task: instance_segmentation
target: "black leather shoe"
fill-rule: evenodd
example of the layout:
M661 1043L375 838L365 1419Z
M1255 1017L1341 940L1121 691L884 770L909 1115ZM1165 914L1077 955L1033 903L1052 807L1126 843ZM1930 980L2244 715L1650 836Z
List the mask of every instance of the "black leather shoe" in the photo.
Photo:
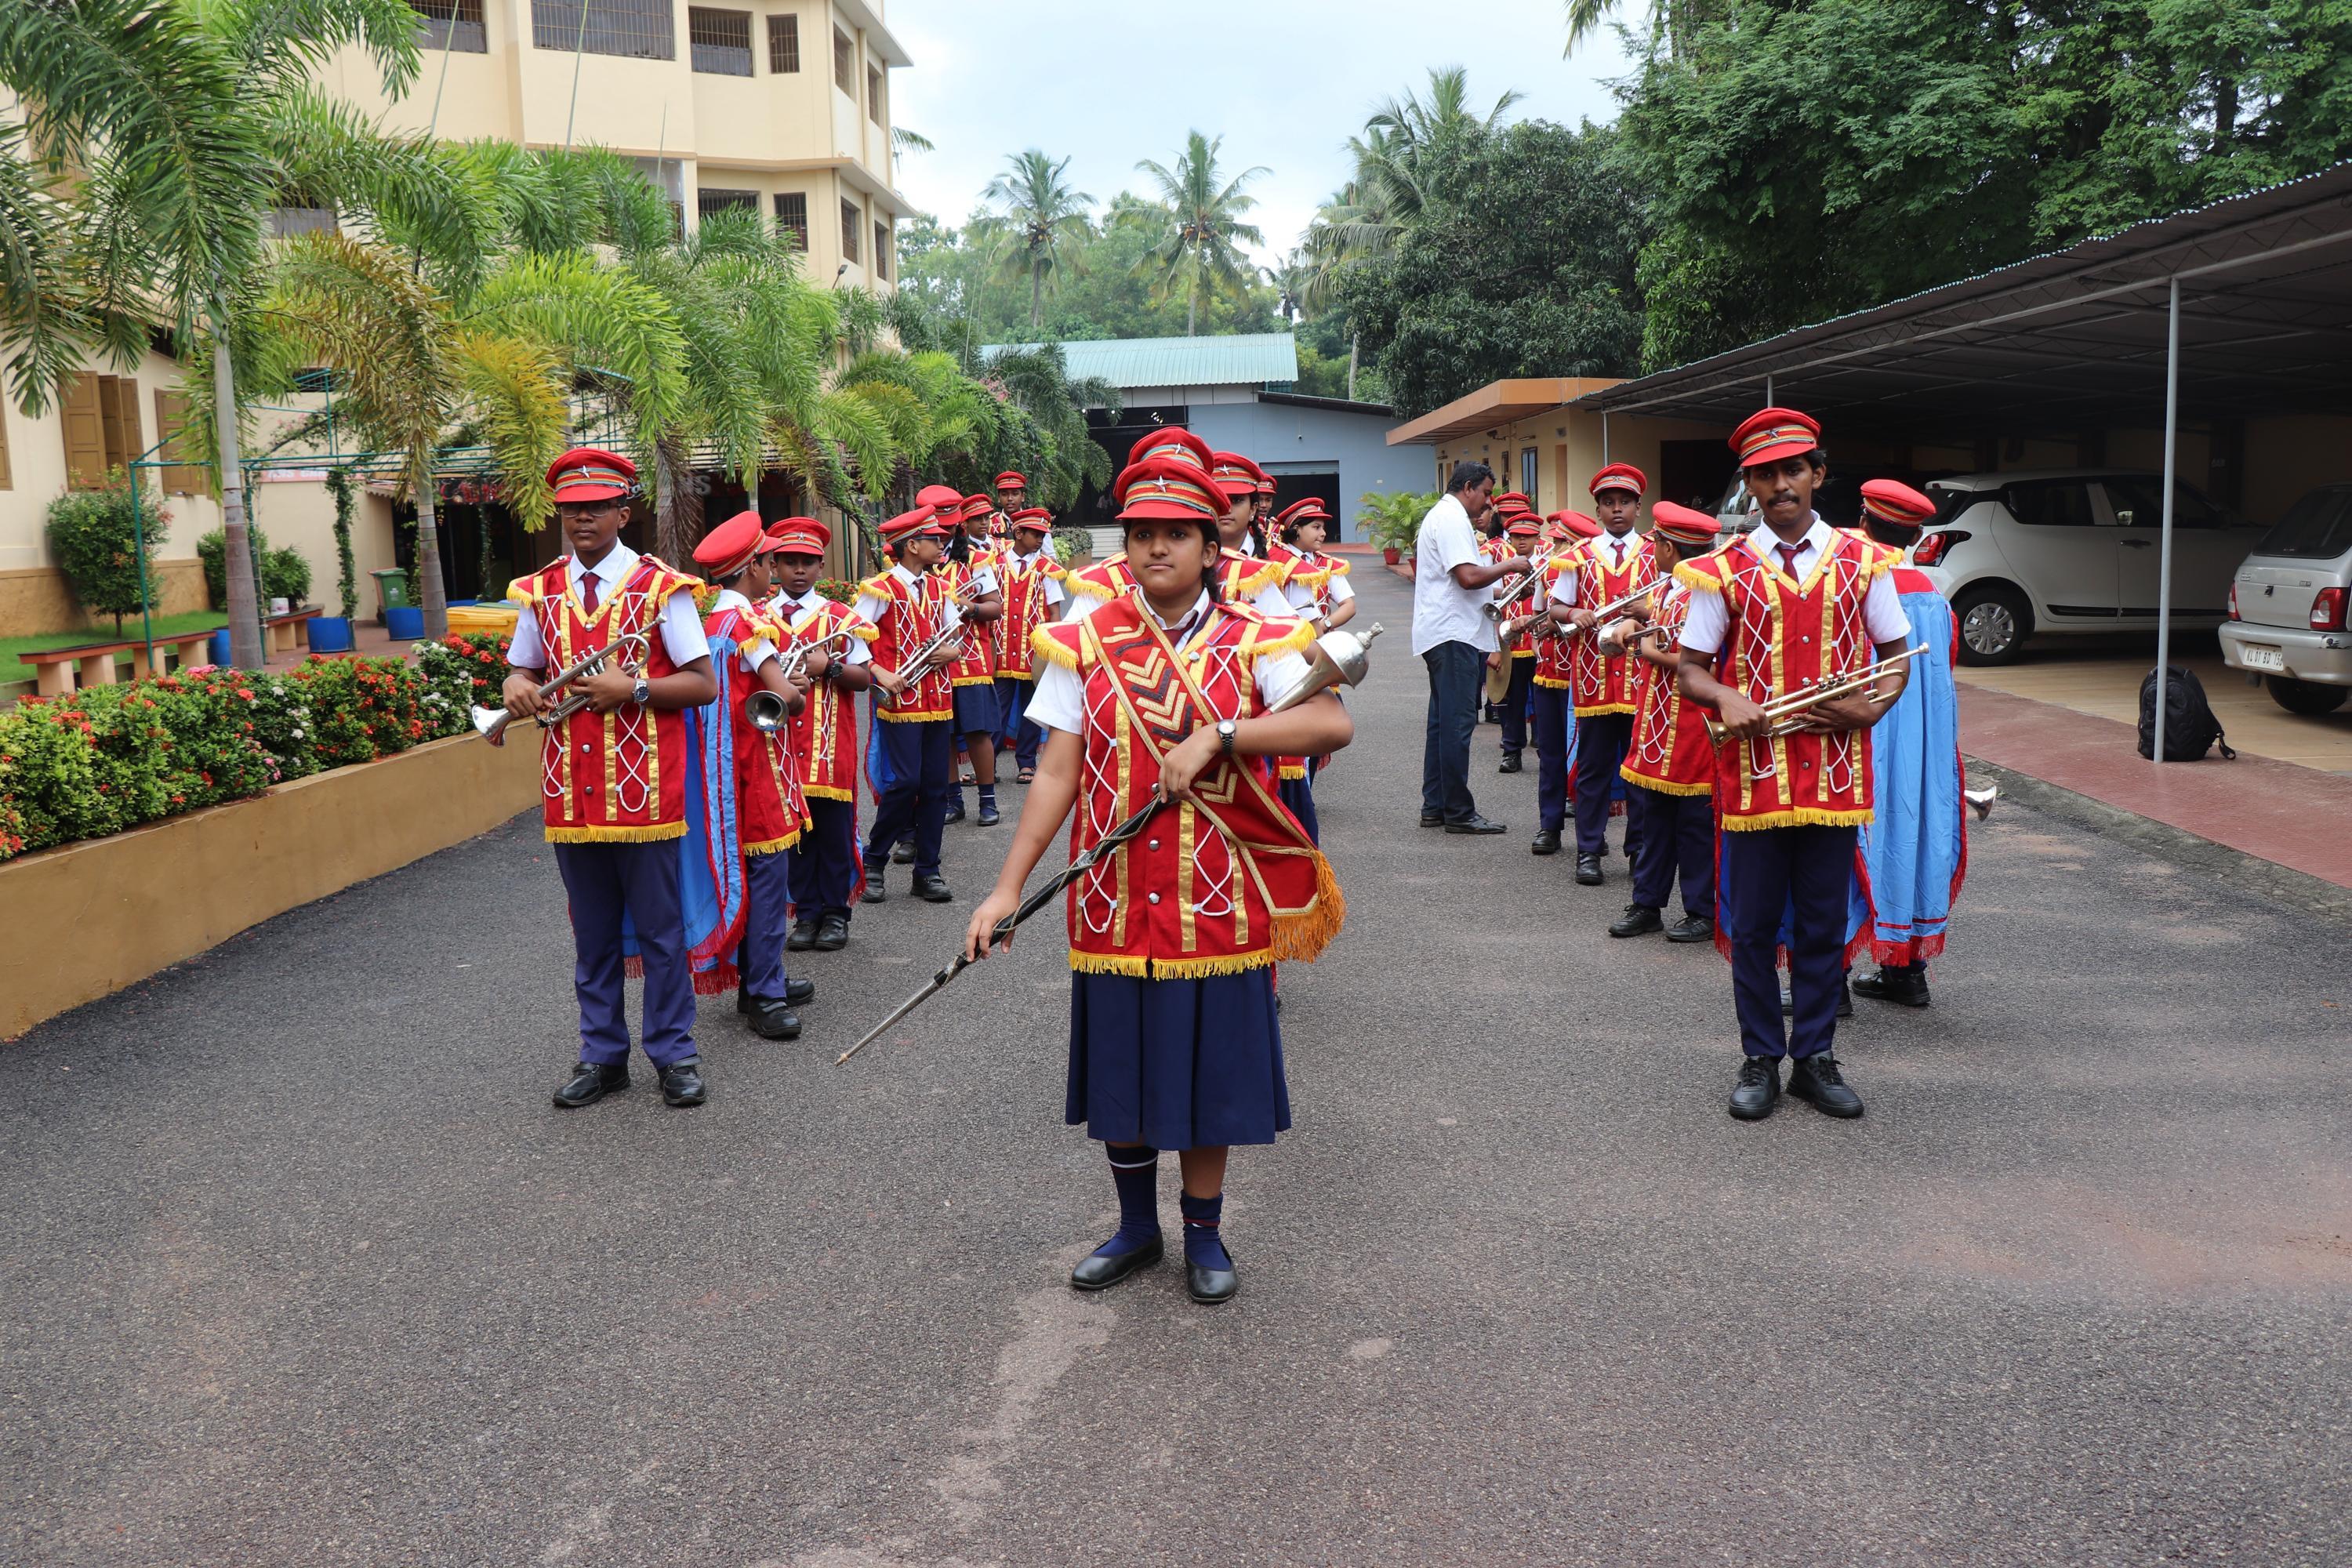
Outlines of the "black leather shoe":
M1522 772L1522 763L1520 755L1516 752L1506 752L1497 770L1498 773L1507 774L1516 774Z
M817 988L812 980L788 980L783 998L788 1004L796 1007L814 999Z
M1842 980L1839 998L1834 1016L1838 1018L1851 1018L1853 1015L1853 991L1850 984ZM1793 995L1784 984L1781 994L1781 1010L1783 1017L1792 1017L1794 1010Z
M1187 1264L1187 1289L1192 1300L1197 1303L1210 1305L1219 1304L1230 1300L1238 1290L1238 1274L1233 1267L1220 1268L1196 1264Z
M1488 835L1500 834L1507 831L1507 826L1488 820L1475 813L1470 818L1461 822L1448 822L1444 824L1444 832L1451 835Z
M992 803L981 805L976 819L976 826L986 827L996 826L1001 822L1001 814L998 807Z
M681 1108L701 1105L707 1098L707 1089L699 1072L699 1057L690 1057L671 1064L661 1071L661 1086L665 1102L669 1106Z
M1608 927L1608 934L1613 938L1629 938L1656 932L1664 929L1661 910L1638 904L1628 904L1623 917Z
M959 800L942 818L943 825L961 823L966 819L968 813L962 803Z
M1108 1257L1097 1253L1080 1261L1071 1271L1070 1283L1074 1289L1085 1291L1102 1290L1141 1269L1160 1263L1164 1254L1164 1241L1159 1237L1126 1252Z
M1858 1117L1864 1113L1864 1106L1857 1094L1843 1082L1838 1065L1832 1055L1825 1051L1793 1062L1788 1087L1790 1095L1807 1101L1827 1115L1843 1119Z
M1605 879L1601 868L1601 856L1579 854L1576 858L1574 879L1580 885L1596 886L1602 884Z
M925 901L935 903L951 902L953 896L942 876L934 875L916 879L913 888L914 894Z
M608 1093L626 1089L630 1081L626 1063L599 1064L583 1061L576 1066L574 1076L554 1092L553 1101L557 1106L568 1109L582 1108L593 1103Z
M878 904L887 900L884 872L870 868L866 870L865 888L859 902L869 904Z
M1559 854L1562 847L1562 835L1559 829L1540 829L1533 838L1530 848L1531 853L1538 856L1549 856Z
M835 915L826 917L820 921L814 945L815 951L825 952L838 951L845 947L848 939L849 924L845 917Z
M1441 813L1423 812L1420 816L1420 826L1425 828L1442 826L1444 819Z
M796 1040L802 1030L801 1020L788 1000L755 999L750 1013L750 1022L752 1031L763 1038L774 1040Z
M1759 1121L1770 1114L1780 1099L1780 1084L1778 1058L1748 1055L1745 1058L1729 1101L1729 1112L1734 1118L1745 1121Z
M1853 994L1916 1008L1929 1006L1929 996L1924 964L1906 966L1883 967L1874 974L1862 976L1852 981L1851 989Z
M796 920L791 930L784 946L787 952L804 952L814 949L817 932L817 922L814 918Z
M893 847L890 859L892 864L908 865L913 862L915 851L912 840L901 840Z
M1712 942L1715 932L1715 922L1706 917L1686 914L1684 918L1666 929L1665 934L1667 942L1682 943Z

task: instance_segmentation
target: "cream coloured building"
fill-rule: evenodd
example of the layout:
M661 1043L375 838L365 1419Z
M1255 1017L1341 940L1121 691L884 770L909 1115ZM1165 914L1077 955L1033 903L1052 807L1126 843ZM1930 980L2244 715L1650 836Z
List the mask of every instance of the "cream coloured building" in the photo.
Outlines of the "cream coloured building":
M740 5L692 5L676 1L584 0L410 0L423 28L424 67L406 95L387 101L371 68L354 51L323 68L320 85L390 127L458 140L491 137L539 149L595 143L633 159L674 200L687 226L722 207L751 206L801 237L812 279L887 290L895 286L895 237L906 208L895 191L890 74L910 61L884 22L885 0L763 0ZM134 369L96 368L68 386L62 407L39 419L0 407L0 637L71 629L86 620L49 559L44 527L48 502L69 489L93 483L173 434L181 420L178 363L151 351ZM293 468L255 476L254 512L271 546L298 548L311 565L311 602L336 609L332 507L315 469ZM206 469L165 467L143 471L169 511L161 552L159 610L166 615L205 606L195 541L220 523ZM393 504L380 487L362 493L353 531L362 618L377 614L369 572L394 564ZM191 457L210 455L209 433L191 432ZM294 414L264 414L265 430Z

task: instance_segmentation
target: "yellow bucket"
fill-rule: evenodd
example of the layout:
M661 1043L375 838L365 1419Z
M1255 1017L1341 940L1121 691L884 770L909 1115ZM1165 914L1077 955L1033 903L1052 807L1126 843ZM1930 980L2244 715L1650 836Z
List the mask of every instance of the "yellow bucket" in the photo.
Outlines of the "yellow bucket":
M449 631L454 634L492 633L511 636L517 624L518 607L510 604L452 606L447 612Z

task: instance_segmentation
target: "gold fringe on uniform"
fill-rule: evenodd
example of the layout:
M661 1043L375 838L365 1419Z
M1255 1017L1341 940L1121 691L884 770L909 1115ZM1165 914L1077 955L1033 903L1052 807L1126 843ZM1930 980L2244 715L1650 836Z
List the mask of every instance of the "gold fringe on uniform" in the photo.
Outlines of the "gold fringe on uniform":
M667 840L686 836L688 825L682 821L674 823L576 826L547 826L544 830L545 841L550 843L640 842Z
M1714 787L1712 783L1689 784L1665 781L1635 773L1630 764L1621 765L1620 775L1625 782L1656 793L1685 796L1703 796L1712 795Z
M747 857L772 855L790 850L801 841L806 828L803 826L794 828L787 835L776 838L743 843L741 852Z
M1749 831L1796 826L1832 826L1866 825L1873 820L1873 808L1834 809L1807 806L1799 806L1756 816L1740 816L1727 812L1722 814L1720 826L1723 831Z

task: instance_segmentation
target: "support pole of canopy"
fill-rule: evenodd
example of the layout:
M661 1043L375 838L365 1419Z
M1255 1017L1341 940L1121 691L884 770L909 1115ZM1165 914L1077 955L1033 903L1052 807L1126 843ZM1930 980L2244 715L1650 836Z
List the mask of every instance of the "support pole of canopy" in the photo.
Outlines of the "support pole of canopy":
M2157 660L2157 697L2155 705L2152 762L2159 765L2165 761L2165 731L2168 689L2168 654L2176 487L2175 466L2179 417L2178 400L2180 303L2180 280L2176 274L2169 283L2163 457Z
M1604 409L1601 416L1601 451L1602 463L1604 467L1612 461L1610 447L1609 412Z

